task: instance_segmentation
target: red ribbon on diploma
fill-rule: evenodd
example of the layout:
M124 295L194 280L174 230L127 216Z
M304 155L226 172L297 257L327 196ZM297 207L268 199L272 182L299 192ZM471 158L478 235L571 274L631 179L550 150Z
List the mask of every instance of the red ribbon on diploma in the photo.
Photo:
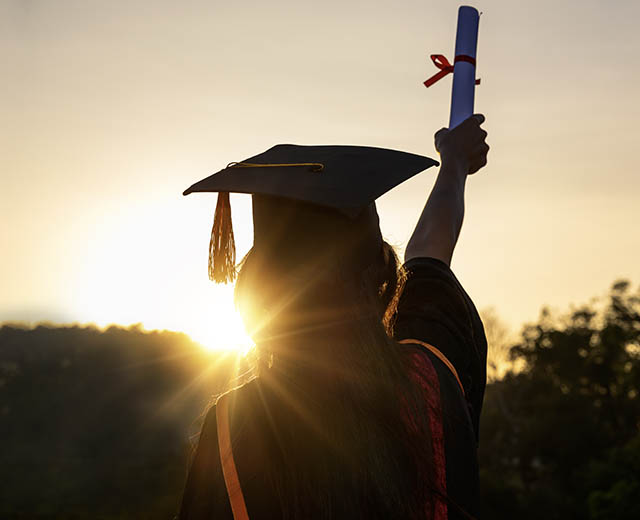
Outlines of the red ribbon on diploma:
M467 55L457 55L454 60L454 65L451 64L444 55L438 54L432 54L430 57L436 67L440 69L440 71L425 81L424 84L427 88L435 83L450 73L453 73L455 63L462 61L470 63L475 66L476 62L475 58ZM480 79L476 79L475 83L476 85L480 84Z

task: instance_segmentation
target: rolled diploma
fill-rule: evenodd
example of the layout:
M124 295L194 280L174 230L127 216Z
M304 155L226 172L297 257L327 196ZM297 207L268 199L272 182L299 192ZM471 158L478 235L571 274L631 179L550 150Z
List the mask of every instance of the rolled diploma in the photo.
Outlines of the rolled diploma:
M454 128L473 114L476 71L476 67L470 63L461 61L454 64L454 73L452 89L451 107L449 129ZM466 55L476 58L479 17L479 13L475 8L468 6L460 6L458 13L458 19L455 50L455 56Z

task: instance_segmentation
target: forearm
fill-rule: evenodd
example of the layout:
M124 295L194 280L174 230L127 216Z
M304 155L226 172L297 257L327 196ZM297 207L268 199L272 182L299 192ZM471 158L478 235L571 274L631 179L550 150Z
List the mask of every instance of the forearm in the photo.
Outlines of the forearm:
M405 253L405 261L418 257L430 257L438 259L449 265L456 245L463 221L464 213L464 194L467 172L464 167L453 162L443 162L438 177L408 244Z

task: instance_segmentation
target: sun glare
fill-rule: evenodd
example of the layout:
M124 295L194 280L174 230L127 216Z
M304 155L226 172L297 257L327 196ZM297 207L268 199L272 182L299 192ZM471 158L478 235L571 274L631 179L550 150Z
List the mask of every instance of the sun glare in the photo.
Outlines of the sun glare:
M169 203L165 201L160 206L151 203L120 212L96 233L101 239L84 255L80 270L74 273L75 287L68 293L73 296L69 306L78 321L95 323L102 327L115 322L123 325L141 323L146 330L170 330L184 332L208 351L248 353L254 344L246 332L241 318L234 305L233 285L220 285L210 282L207 277L206 249L201 245L208 243L208 223L202 230L192 225L193 215L185 213L184 208L167 209ZM246 243L238 251L247 250L252 240L250 220L250 197L239 201L246 211L237 211L238 239ZM203 221L205 213L208 221L211 211L210 202L203 201L200 206L196 205L196 216ZM156 257L150 259L145 251L155 251ZM172 246L166 243L167 232L172 238Z
M192 339L200 344L207 350L214 352L236 352L242 355L246 355L254 347L254 343L245 330L241 319L236 310L232 307L215 316L216 319L196 325L192 324L186 331Z
M179 313L179 323L176 323L177 328L185 332L205 349L212 352L234 352L245 356L254 346L254 342L246 331L242 319L233 302L233 288L229 286L216 286L207 282L203 293L193 294L189 301L189 308Z
M245 355L253 348L254 343L245 330L243 321L233 302L233 288L229 286L221 287L207 284L207 291L201 295L197 305L192 305L189 313L185 313L182 317L181 329L185 331L192 339L202 345L206 350L214 352L234 352Z

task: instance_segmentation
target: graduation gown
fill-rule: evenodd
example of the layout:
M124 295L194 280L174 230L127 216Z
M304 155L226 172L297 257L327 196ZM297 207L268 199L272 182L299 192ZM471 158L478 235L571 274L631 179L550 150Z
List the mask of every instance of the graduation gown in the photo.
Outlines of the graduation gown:
M487 345L481 320L473 303L449 267L438 259L418 258L407 262L408 279L399 302L395 336L402 344L413 368L412 377L417 378L425 389L428 406L437 483L453 503L436 502L434 519L439 520L465 518L458 507L475 516L478 510L478 473L477 454L478 426L486 380L486 361ZM274 463L273 454L287 448L280 445L276 434L278 410L268 409L267 403L277 402L258 378L229 394L229 411L233 457L249 518L280 518L281 514L277 501L266 491L270 488L252 468L259 467L264 454L270 454L269 463ZM186 483L179 520L233 519L220 459L216 406L207 413Z

